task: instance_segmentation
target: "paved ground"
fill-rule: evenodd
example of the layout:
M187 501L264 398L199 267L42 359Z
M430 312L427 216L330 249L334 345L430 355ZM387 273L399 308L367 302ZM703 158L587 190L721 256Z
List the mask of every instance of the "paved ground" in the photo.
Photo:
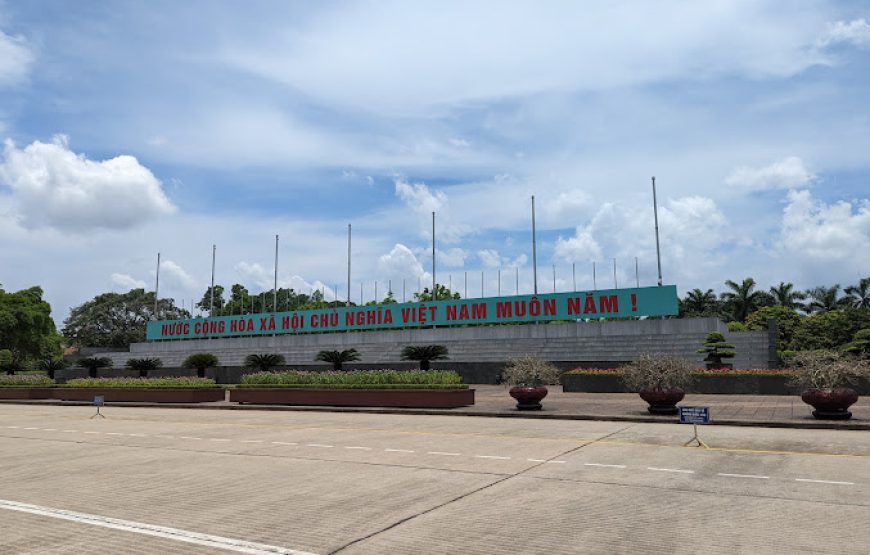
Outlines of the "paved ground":
M240 411L105 407L106 420L91 419L92 407L0 404L0 552L5 553L391 553L865 553L870 539L870 433L865 431L716 427L703 428L702 437L713 449L681 447L691 436L691 427L676 424L322 412Z

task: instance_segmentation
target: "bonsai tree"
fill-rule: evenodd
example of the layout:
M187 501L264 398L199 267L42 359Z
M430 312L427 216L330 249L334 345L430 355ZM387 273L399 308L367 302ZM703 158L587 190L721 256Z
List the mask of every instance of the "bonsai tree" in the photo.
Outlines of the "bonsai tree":
M218 357L210 353L196 353L187 357L181 365L185 368L195 368L197 371L197 376L201 378L205 377L205 373L206 369L216 367L219 363Z
M844 352L855 356L861 359L866 359L870 360L870 328L865 328L856 332L852 341L843 347Z
M318 353L314 361L320 361L332 363L334 371L341 371L343 363L353 361L359 360L360 355L356 349L353 348L341 351L335 350L323 350Z
M425 371L430 369L430 361L447 359L448 349L442 345L426 345L424 346L407 346L402 349L401 356L401 360L410 360L419 361L419 365L420 369Z
M68 364L65 360L61 359L46 358L39 361L37 364L38 369L44 371L49 378L53 380L55 377L55 372L66 368Z
M836 351L799 351L790 360L793 372L791 383L803 389L801 400L814 407L813 416L820 419L848 419L853 414L847 409L859 399L855 390L847 386L862 378L870 380L870 363L864 360L848 358Z
M255 368L261 371L266 372L277 366L285 365L285 357L280 354L249 354L245 360L245 365L250 368Z
M80 359L77 363L79 367L87 368L89 377L96 378L98 369L107 368L112 367L112 362L110 358L104 357L88 357Z
M719 332L709 332L705 338L703 346L696 352L708 355L704 359L707 369L726 368L731 368L732 365L723 363L721 359L728 358L732 358L735 356L734 345L726 342L723 334Z
M561 374L561 370L551 363L542 359L530 356L526 356L513 359L504 367L502 374L502 381L507 385L527 387L536 387L544 385L558 385Z
M685 395L684 388L691 383L694 366L691 362L678 357L658 355L645 354L620 369L622 379L630 389L638 392L642 399L649 404L648 411L652 414L661 415L674 414L678 412L676 405Z
M139 377L147 377L148 372L156 369L162 367L162 360L159 358L131 358L126 361L126 367L139 372Z

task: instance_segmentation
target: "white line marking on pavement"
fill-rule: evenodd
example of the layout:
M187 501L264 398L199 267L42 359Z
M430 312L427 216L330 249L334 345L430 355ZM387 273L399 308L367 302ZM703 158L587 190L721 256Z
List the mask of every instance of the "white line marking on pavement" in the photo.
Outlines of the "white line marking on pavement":
M546 462L546 460L540 459L532 459L530 458L526 460L530 462L535 462L542 463Z
M385 448L384 451L387 452L409 453L415 453L415 450L401 449Z
M99 434L102 432L94 431L85 431L84 434Z
M372 450L372 448L370 447L356 446L345 446L345 449L356 450Z
M307 446L314 447L328 448L332 448L335 446L331 445L323 444L312 443L308 443Z
M123 433L113 432L106 432L106 435L120 436L124 435Z
M676 473L680 473L693 474L696 472L692 470L675 469L667 468L647 467L648 470L657 471L669 472Z
M432 455L454 456L460 456L461 454L462 453L451 452L429 451L426 453Z
M718 473L717 475L725 477L747 478L750 479L770 479L770 476L756 475L741 474L727 473Z
M6 426L6 428L11 429L18 429L21 427L17 426L11 425L10 426Z
M511 457L503 456L478 455L475 455L475 458L487 459L504 460L510 460Z
M203 439L199 437L183 436L179 436L179 439L192 440L201 440Z
M799 482L816 483L826 484L845 485L854 485L854 482L839 481L835 481L812 479L805 479L797 478L794 480Z
M147 437L147 434L135 433L130 433L129 436L134 437Z
M210 438L210 441L219 442L229 442L230 440L231 439L221 438Z
M117 530L136 533L220 549L255 555L265 554L312 555L311 553L265 544L166 527L126 520L35 505L6 500L0 500L0 509L5 509L42 516L50 517Z
M42 430L47 431L57 431L57 429L51 428L45 428Z
M62 433L78 433L78 430L68 429L66 430L62 430Z
M287 442L275 441L270 442L273 444L280 445L287 445L294 446L299 444L295 442Z
M567 462L563 460L552 460L550 461L545 461L546 464L564 464Z
M176 439L175 436L167 435L155 435L154 437L160 438L163 439Z
M624 469L627 467L624 465L613 464L591 463L584 463L585 466L602 467L613 468Z
M40 428L36 427L25 427L24 430L40 430Z
M264 443L264 440L241 440L242 443Z

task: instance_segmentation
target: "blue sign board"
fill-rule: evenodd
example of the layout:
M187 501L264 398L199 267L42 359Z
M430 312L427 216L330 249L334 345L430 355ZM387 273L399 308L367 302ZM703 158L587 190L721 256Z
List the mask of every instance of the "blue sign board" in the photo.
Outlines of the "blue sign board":
M693 407L679 406L679 423L696 424L708 424L710 421L710 416L709 407Z

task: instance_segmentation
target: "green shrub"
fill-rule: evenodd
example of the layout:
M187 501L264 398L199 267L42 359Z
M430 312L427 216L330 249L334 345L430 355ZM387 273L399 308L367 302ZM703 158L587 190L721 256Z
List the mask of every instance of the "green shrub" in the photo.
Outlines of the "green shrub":
M332 388L377 388L408 388L433 387L467 388L461 381L459 374L453 371L397 371L386 369L367 371L297 372L259 373L242 376L240 387L315 387L328 386Z
M147 377L148 372L156 369L162 367L162 360L159 358L131 358L126 361L126 366L131 369L138 372L140 377Z
M430 370L430 361L435 360L442 360L448 358L448 349L442 345L425 345L423 346L407 346L402 349L401 356L401 360L408 360L419 361L420 370Z
M214 380L205 378L183 377L166 377L162 378L83 378L70 380L62 387L79 388L143 388L166 389L192 389L221 387Z
M790 348L796 350L836 349L852 341L855 333L861 329L870 327L870 309L846 309L842 310L833 310L808 316L802 320L800 327L795 333Z
M736 321L732 321L727 323L727 328L729 332L738 332L747 331L748 327L744 323Z
M214 355L210 353L196 353L187 357L182 364L184 368L195 368L197 371L197 375L200 379L205 377L205 372L207 368L213 368L218 366L219 362L218 358Z
M341 371L344 362L347 362L359 360L360 355L356 349L352 348L350 349L340 351L336 350L323 350L318 352L315 359L317 361L332 363L334 371Z
M792 345L795 334L802 324L803 317L798 314L795 310L782 306L771 306L762 308L752 313L747 317L746 324L748 330L755 331L763 331L767 330L767 321L771 319L775 320L777 328L777 335L778 349L785 350L793 349Z
M0 375L0 387L51 387L55 385L53 379L50 378L44 375Z
M696 351L699 353L708 355L704 358L708 368L720 368L724 366L722 358L732 358L735 356L734 345L726 342L723 334L719 332L709 332L705 338L703 347Z
M245 360L245 365L250 368L254 368L266 373L273 368L285 364L285 359L283 355L279 354L249 354Z
M65 369L68 365L68 364L64 359L46 358L37 362L37 368L42 371L53 381L57 371Z
M96 378L97 370L103 368L108 368L112 366L112 362L110 358L104 357L88 357L80 359L77 363L79 367L88 369L89 377Z
M870 359L870 327L857 331L851 342L844 346L843 351L847 353L863 359Z

